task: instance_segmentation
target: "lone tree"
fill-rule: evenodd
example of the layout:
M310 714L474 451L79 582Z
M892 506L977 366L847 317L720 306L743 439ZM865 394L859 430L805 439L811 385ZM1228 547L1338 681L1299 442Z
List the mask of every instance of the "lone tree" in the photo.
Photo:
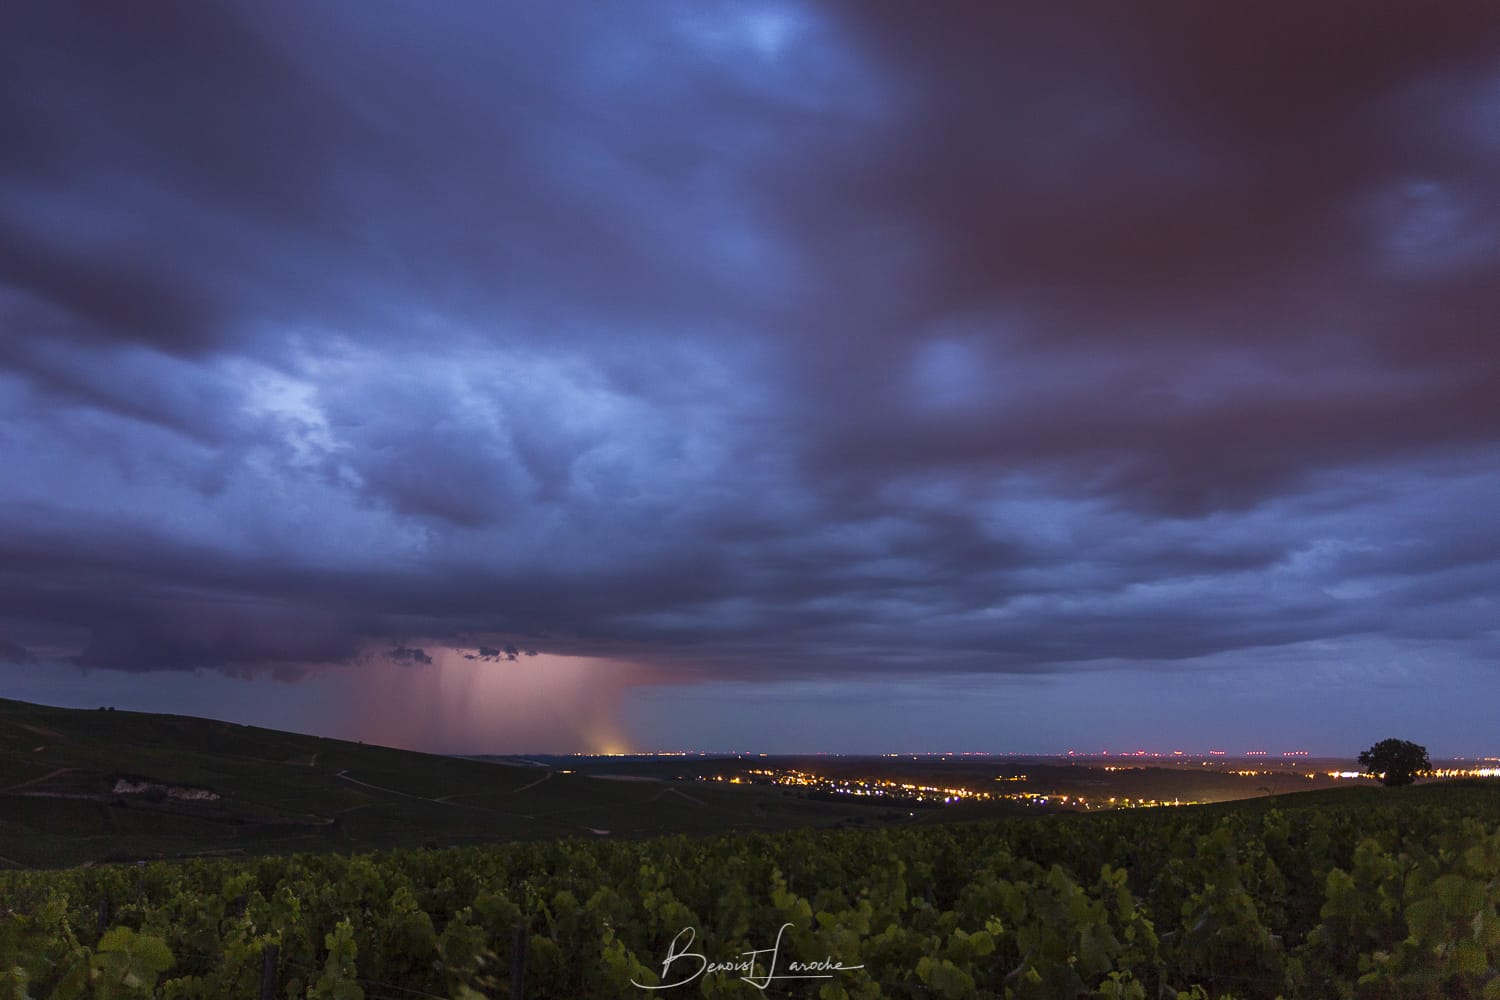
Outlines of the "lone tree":
M1426 747L1408 741L1395 739L1385 739L1359 754L1358 761L1365 768L1367 773L1381 777L1385 786L1399 786L1412 784L1419 773L1430 770L1431 766Z

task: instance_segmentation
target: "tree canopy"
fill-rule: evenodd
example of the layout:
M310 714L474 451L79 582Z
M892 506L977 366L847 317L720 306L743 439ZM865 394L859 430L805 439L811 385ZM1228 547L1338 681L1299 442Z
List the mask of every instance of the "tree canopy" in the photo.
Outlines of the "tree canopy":
M1424 746L1408 741L1391 738L1383 740L1359 754L1358 761L1369 773L1380 777L1386 786L1412 785L1418 774L1431 769L1428 753Z

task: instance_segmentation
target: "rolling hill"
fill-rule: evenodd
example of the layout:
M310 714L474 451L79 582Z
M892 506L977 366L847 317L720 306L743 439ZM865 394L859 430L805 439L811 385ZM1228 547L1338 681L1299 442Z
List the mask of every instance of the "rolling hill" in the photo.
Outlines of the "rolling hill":
M0 699L0 866L31 867L203 855L357 850L575 836L589 838L818 826L870 821L869 809L786 797L773 790L690 782L606 780L548 767L529 767L440 756L189 717L110 710L65 709Z

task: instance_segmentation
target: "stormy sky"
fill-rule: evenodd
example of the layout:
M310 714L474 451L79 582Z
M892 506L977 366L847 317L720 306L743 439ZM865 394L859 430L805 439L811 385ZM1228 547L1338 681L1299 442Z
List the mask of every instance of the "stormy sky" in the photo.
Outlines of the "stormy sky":
M1491 709L1500 698L1500 19L1488 4L1060 4L911 7L863 3L371 4L10 3L0 14L0 694L54 703L181 711L439 750L741 749L768 750L1357 749L1393 734L1453 755L1500 752Z

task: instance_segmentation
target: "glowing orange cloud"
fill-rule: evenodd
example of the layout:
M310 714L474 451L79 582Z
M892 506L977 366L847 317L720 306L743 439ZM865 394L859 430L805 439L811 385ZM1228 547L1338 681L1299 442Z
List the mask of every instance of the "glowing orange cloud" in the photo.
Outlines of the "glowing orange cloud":
M633 668L609 661L542 654L509 661L490 662L464 658L468 650L427 647L431 664L394 663L379 658L349 670L343 729L348 736L368 742L441 753L608 752L626 749L627 741L617 721L621 695L630 684Z

